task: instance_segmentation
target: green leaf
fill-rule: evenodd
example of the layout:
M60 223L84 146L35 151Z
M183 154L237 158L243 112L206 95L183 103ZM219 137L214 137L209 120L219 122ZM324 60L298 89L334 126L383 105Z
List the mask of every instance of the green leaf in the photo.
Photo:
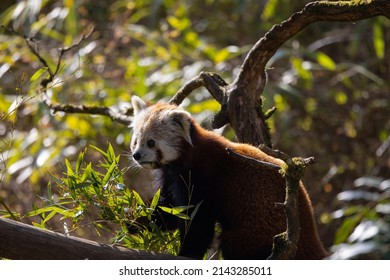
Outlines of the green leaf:
M81 164L83 163L84 159L85 152L80 152L76 162L75 172L78 173L80 170Z
M383 59L385 54L385 47L384 34L383 29L381 25L378 21L376 21L373 26L373 42L375 50L376 55L378 59Z
M51 172L49 170L49 174L52 180L54 180L57 185L59 186L63 186L63 181L62 181L58 178Z
M145 206L145 203L144 202L140 196L136 191L133 191L133 194L137 201L139 205L144 206Z
M230 53L229 49L225 48L217 52L214 58L214 62L217 63L223 62L224 61L229 57Z
M325 53L319 52L316 56L318 63L325 68L332 71L336 70L336 63L327 55Z
M337 231L336 233L335 242L334 240L335 245L345 242L349 236L353 231L361 220L362 218L362 216L361 215L357 215L346 219Z
M89 163L85 168L81 180L83 182L89 179L92 179L91 174L91 173L95 171L92 170L92 163Z
M102 181L102 185L105 186L112 177L116 167L116 163L115 161L113 162L112 163L107 171L107 172Z
M191 214L191 221L195 216L196 214L199 209L199 208L203 202L202 200L201 202L197 204L195 208Z
M159 201L161 189L160 190L159 188L153 197L152 201L150 205L150 208L155 209Z
M335 94L335 100L338 105L343 105L347 103L348 101L348 96L342 91L337 91Z
M174 28L180 31L182 31L190 27L191 25L191 21L187 18L179 18L171 16L170 15L167 19L168 23Z
M44 225L34 222L32 222L32 225L35 227L39 228L46 229Z
M53 212L49 213L49 216L48 214L42 222L43 223L45 224L46 223L53 217L58 213L55 211L51 211Z
M107 153L107 158L109 161L110 162L115 162L115 152L110 142L108 145L107 151L106 155Z
M72 169L72 167L68 159L65 159L65 162L67 170L67 175L70 176L74 176L75 174Z
M78 30L78 21L76 9L77 8L74 0L64 0L64 5L68 10L69 11L68 16L67 16L65 21L65 25L67 29L65 43L66 45L70 45L75 37L77 36Z
M57 206L51 205L53 206L50 206L38 209L31 211L24 216L26 217L30 217L35 216L46 213L47 212L63 213L64 210L65 212L65 209L63 209Z
M9 25L10 21L14 19L13 16L16 9L21 10L25 9L26 2L22 1L24 2L19 2L18 4L12 5L3 12L0 16L0 21L2 25L7 26Z
M90 145L90 147L94 149L107 158L108 156L106 152L105 152L99 148L93 145Z
M277 12L279 9L278 7L280 3L279 2L278 0L271 0L267 1L264 7L261 17L263 21L268 21L273 17L274 17Z
M292 57L291 60L292 65L296 71L300 78L307 80L312 80L312 76L311 72L304 67L304 61L300 58L296 57Z
M181 213L191 208L193 208L193 206L182 206L170 208L169 207L159 206L159 208L165 212L166 212L182 219L187 220L191 220L191 217L190 217L186 214Z
M75 183L73 187L73 189L81 189L91 186L92 184L92 183L87 181L85 182L79 183Z
M18 220L16 216L18 216L20 215L15 213L15 215L5 203L2 199L0 199L0 203L6 210L6 212L10 215L4 215L4 217L8 217L8 216L12 218L13 220L18 221L19 219Z
M29 83L31 83L35 81L45 73L48 69L48 67L45 67L41 68L33 74L29 81Z

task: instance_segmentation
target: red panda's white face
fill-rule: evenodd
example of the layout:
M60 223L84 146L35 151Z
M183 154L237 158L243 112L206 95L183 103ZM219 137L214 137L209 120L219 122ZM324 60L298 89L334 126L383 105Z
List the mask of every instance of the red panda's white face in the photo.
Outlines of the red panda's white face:
M182 153L182 141L184 140L192 145L190 134L190 117L189 113L179 109L175 106L167 104L158 104L148 107L144 101L136 96L132 96L132 102L134 113L134 119L132 125L133 131L131 147L133 158L137 164L143 167L153 169L161 167L179 159Z

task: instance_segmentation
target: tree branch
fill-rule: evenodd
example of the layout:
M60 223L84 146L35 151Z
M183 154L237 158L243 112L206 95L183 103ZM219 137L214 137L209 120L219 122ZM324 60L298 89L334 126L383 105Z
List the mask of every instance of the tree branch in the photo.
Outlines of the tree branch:
M94 259L117 260L121 259L126 260L151 260L184 259L186 258L151 252L128 249L122 247L103 244L80 238L74 237L70 237L57 233L41 229L35 227L11 220L0 218L0 258L34 260L59 260Z
M178 91L170 100L169 103L177 105L181 104L184 99L195 90L203 86L207 89L210 93L219 103L223 103L224 93L225 87L228 85L218 74L209 72L201 72L199 75L188 82L181 88Z
M258 92L257 88L258 80L262 78L263 73L267 63L279 48L296 34L312 23L322 21L339 21L350 22L378 16L384 16L390 19L390 1L386 0L376 0L360 1L352 0L350 1L321 1L308 3L301 11L294 14L288 19L280 24L274 25L254 46L247 55L240 72L236 79L233 83L240 87L251 85L251 90Z
M100 115L110 117L114 121L118 122L125 125L130 125L132 118L126 114L121 112L116 112L108 107L91 106L81 105L66 104L54 103L50 98L47 93L49 85L54 81L60 70L63 56L68 52L80 46L82 42L89 38L95 30L91 29L88 33L82 35L78 41L68 47L63 47L59 49L59 54L54 71L50 66L46 59L39 53L37 46L37 41L33 38L29 38L25 36L22 36L13 30L2 26L4 28L15 35L23 37L27 45L32 53L41 63L47 70L49 76L41 81L38 91L44 104L54 113L58 112L86 114L93 115Z
M314 163L314 158L312 157L306 159L300 158L292 158L286 154L277 150L273 150L262 144L259 148L271 156L282 159L286 164L281 169L282 173L286 179L286 194L284 203L275 205L283 209L286 215L286 222L287 226L286 231L275 236L272 252L268 259L294 259L296 252L300 234L300 229L299 205L299 189L301 180L304 176L305 168L310 164Z
M83 114L96 115L100 115L110 117L112 120L125 125L130 125L132 118L122 113L113 111L111 108L107 107L90 106L80 105L75 105L54 103L48 98L46 94L42 94L41 98L44 104L51 109L52 113L55 114L56 112L73 113Z
M266 65L270 59L282 45L300 31L312 23L322 21L338 21L351 22L368 18L383 15L390 19L390 1L386 0L352 0L350 1L321 1L308 3L302 10L294 14L287 20L279 24L273 26L252 48L247 55L235 80L229 85L222 86L223 97L219 97L215 99L221 104L221 111L213 118L213 128L218 128L228 123L231 124L240 142L249 143L256 146L263 144L272 147L271 139L266 121L266 116L262 111L262 102L260 97L267 82L266 70ZM204 86L209 90L212 96L216 95L206 87L201 79L197 80L196 87L193 87L193 79L179 91L173 99L175 104L180 104L178 96L182 96L184 91L187 97L194 89ZM219 84L214 81L214 84Z

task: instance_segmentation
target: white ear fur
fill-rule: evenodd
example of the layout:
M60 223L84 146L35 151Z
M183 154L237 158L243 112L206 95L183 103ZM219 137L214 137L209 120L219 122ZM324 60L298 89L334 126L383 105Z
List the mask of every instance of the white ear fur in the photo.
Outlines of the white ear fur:
M133 108L134 112L134 116L138 114L143 110L147 108L147 105L145 101L144 101L139 97L134 95L133 97L132 95L131 101Z
M193 146L190 133L191 125L191 116L188 112L181 110L172 110L171 112L170 110L168 115L175 124L180 126L182 129L182 135L185 140L192 146Z

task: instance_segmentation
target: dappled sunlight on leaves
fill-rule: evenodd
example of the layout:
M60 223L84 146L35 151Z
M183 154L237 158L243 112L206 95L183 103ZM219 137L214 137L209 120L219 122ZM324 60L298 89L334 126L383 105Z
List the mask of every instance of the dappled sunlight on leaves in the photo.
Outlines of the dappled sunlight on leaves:
M7 28L0 28L0 188L0 215L17 219L21 218L39 227L69 232L76 235L90 235L96 240L107 232L113 242L136 248L155 249L172 253L177 251L178 231L165 235L152 222L146 227L136 222L136 216L149 217L154 204L148 206L148 201L155 198L148 181L133 168L122 174L123 170L133 163L123 156L120 162L115 161L118 154L128 155L131 129L102 116L71 114L51 111L42 102L38 86L57 65L61 48L71 46L90 30L95 30L89 38L63 56L55 79L48 85L47 94L50 99L61 104L110 107L113 111L132 113L130 97L137 95L149 101L168 100L180 87L203 71L215 71L229 83L234 80L248 51L273 25L282 22L304 6L307 1L272 0L266 1L201 0L185 1L57 1L16 1L10 6L1 6L0 24ZM317 163L306 173L305 182L312 199L321 237L328 248L334 245L332 258L390 258L389 251L390 175L389 68L389 20L380 17L352 23L324 23L311 25L280 47L267 65L268 81L262 96L264 112L276 105L277 111L268 121L274 146L292 155L315 156ZM221 108L205 89L198 89L181 104L206 126L210 127L210 118ZM139 234L130 235L124 230L126 218L140 227ZM24 41L24 36L47 62L47 67L33 54ZM137 195L127 189L137 180L144 182ZM227 126L218 131L231 139L235 137L231 128ZM184 214L178 209L169 209L177 214ZM86 146L91 147L81 156Z

